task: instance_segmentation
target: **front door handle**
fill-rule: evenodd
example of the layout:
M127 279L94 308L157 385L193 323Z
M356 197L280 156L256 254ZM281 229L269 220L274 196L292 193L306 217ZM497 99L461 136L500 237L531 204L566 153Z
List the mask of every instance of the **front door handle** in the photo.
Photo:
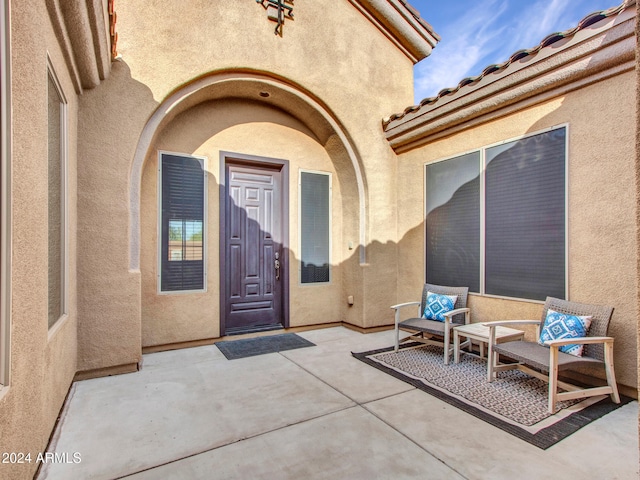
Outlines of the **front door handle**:
M275 254L274 269L275 267L276 276L276 280L279 280L280 276L280 268L279 253L276 252Z

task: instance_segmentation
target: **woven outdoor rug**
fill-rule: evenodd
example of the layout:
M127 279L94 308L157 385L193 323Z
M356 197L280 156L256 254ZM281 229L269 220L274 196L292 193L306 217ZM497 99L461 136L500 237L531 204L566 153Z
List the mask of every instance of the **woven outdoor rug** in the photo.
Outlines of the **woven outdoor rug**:
M630 398L621 396L621 404L612 403L609 396L591 397L587 399L558 402L556 415L548 414L548 384L517 370L498 372L498 379L488 383L486 360L463 352L459 364L443 365L443 347L416 345L393 352L393 347L361 353L351 353L354 357L412 385L497 427L542 449L546 449L596 419L629 402Z
M228 341L222 341L215 344L225 357L230 360L294 349L312 346L315 346L315 344L293 333L287 333L285 334L273 335L253 338Z

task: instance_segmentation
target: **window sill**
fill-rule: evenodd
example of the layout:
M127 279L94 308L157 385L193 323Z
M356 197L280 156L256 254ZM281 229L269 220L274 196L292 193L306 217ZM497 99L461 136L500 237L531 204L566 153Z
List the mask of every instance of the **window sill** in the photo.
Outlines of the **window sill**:
M503 300L522 303L527 303L540 304L542 305L546 302L543 300L527 299L523 298L509 297L496 295L476 293L477 292L469 292L469 295L476 297Z
M2 403L4 399L7 395L10 389L10 386L8 385L0 385L0 408L2 405Z
M68 321L69 317L68 313L61 316L54 324L53 326L49 328L48 335L48 342L49 344L52 340Z
M207 289L202 289L204 290L184 290L166 291L162 291L158 290L156 295L162 296L169 295L167 296L176 295L197 294L205 294L207 293Z

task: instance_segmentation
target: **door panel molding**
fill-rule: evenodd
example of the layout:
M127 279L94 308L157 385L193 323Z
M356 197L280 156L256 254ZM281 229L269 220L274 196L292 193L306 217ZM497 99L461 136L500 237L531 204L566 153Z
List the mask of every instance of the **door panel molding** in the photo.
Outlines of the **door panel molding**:
M230 196L229 187L227 183L227 166L233 166L255 168L280 172L281 180L281 238L274 239L281 247L280 269L281 295L281 325L285 328L289 328L289 269L289 162L286 160L220 151L220 229L219 233L220 269L220 336L227 334L227 316L232 311L237 312L252 306L246 302L242 307L228 302L230 289L242 292L249 298L256 287L251 288L250 283L243 286L242 281L227 283L227 267L230 262L237 264L240 260L239 256L227 255L227 233L236 237L240 234L240 219L233 218L230 226L232 231L229 233L226 218L227 203ZM264 185L272 181L263 175L244 172L232 172L234 179L249 181ZM237 203L241 194L240 189L236 189L230 193ZM273 273L272 263L266 262L269 274ZM274 218L265 218L265 224L272 225ZM256 301L252 307L262 307L264 302ZM266 232L265 239L271 240L272 232ZM265 198L271 204L276 200L272 198ZM268 254L269 247L266 247L265 255ZM260 228L258 234L263 231Z

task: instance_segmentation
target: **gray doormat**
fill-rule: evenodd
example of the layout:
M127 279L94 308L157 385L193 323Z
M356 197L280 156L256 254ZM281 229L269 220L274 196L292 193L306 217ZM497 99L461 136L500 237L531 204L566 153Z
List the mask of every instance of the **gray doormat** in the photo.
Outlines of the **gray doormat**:
M228 360L230 360L289 350L306 347L315 346L315 344L293 333L288 333L284 334L274 335L253 338L219 342L215 344Z
M500 372L497 380L490 383L486 378L486 360L464 353L459 364L443 365L443 347L414 344L395 353L393 347L360 353L351 353L354 357L378 369L410 384L525 441L542 449L546 449L575 432L582 427L627 403L633 399L621 396L621 404L612 403L609 396L591 397L582 401L576 400L557 403L557 414L551 415L547 412L548 385L543 381L516 370Z

